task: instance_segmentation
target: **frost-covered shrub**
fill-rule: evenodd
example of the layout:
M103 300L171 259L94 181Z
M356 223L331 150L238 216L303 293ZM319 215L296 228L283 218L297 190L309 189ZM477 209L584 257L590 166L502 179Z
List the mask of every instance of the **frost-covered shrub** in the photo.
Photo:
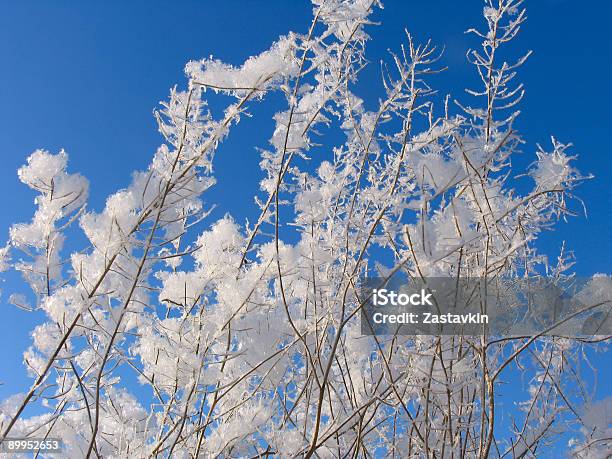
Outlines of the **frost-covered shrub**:
M513 79L524 58L510 64L500 59L497 51L517 34L526 16L517 0L486 1L481 48L468 54L482 80L481 89L471 90L473 106L438 101L425 79L436 70L437 49L414 43L410 35L383 73L384 90L376 110L368 111L354 89L364 64L370 13L381 5L375 0L314 0L312 28L305 33L290 33L237 68L210 58L186 64L187 89L174 91L156 115L164 140L146 170L135 173L129 186L108 197L101 212L87 211L88 181L67 171L67 153L34 152L19 173L21 181L39 193L32 222L11 227L9 244L0 251L0 268L21 270L48 320L32 331L33 343L23 359L35 382L29 390L0 403L0 436L63 438L68 457L381 457L443 457L534 456L563 433L574 431L572 448L581 458L607 450L611 430L578 407L573 362L582 358L582 343L570 339L539 337L492 341L486 337L362 336L359 330L357 284L366 273L384 276L400 271L415 277L529 277L547 269L558 277L572 264L562 255L557 267L548 267L534 246L539 233L570 212L567 202L582 177L573 166L566 145L554 140L549 150L538 150L526 175L533 180L533 189L521 195L512 189L512 155L522 141L513 126L523 89ZM253 223L241 224L228 215L215 222L209 220L201 198L215 182L211 172L215 150L253 103L263 103L271 92L282 94L288 107L275 115L269 146L261 152L261 190L253 190L261 214ZM498 392L508 371L529 386L516 399L515 424L501 429L495 425ZM61 252L65 227L77 221L90 244L63 260ZM215 120L206 107L207 91L213 90L231 98L222 118ZM317 132L324 124L341 132L345 140L334 146ZM606 275L597 277L589 298L605 294ZM24 417L25 406L42 401L44 415ZM143 387L132 387L120 378L123 372L134 372ZM14 295L14 303L24 305L25 299Z

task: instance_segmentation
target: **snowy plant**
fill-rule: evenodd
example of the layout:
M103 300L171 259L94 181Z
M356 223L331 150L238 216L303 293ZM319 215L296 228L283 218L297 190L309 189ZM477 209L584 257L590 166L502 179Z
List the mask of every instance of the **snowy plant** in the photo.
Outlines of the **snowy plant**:
M361 334L359 284L365 275L389 276L399 271L413 277L525 278L546 272L567 277L572 260L563 253L554 267L535 249L538 235L572 212L573 189L585 178L574 168L568 146L556 140L533 153L533 165L521 174L533 185L525 194L512 189L518 174L510 161L523 142L513 126L524 90L515 77L526 57L507 63L499 54L518 33L526 17L519 0L487 0L484 8L485 28L471 31L483 44L467 56L483 82L456 99L439 97L426 80L439 70L440 51L430 44L418 45L409 33L382 68L382 92L377 108L370 112L355 91L366 57L371 12L383 6L376 0L313 0L313 25L304 33L291 32L237 68L211 58L186 64L187 88L174 90L156 114L163 141L146 170L134 172L130 185L108 197L101 212L85 209L89 182L69 170L67 153L34 152L19 172L20 180L38 193L32 222L11 226L8 245L0 251L0 269L18 269L33 292L31 305L15 291L13 303L45 312L46 320L32 331L33 345L23 354L32 387L0 403L0 440L9 437L61 438L66 446L61 457L456 457L536 457L554 443L582 457L603 457L610 452L610 427L587 407L609 408L610 404L592 400L580 381L586 346L602 347L606 337L584 339L538 336L497 339L487 336L365 336ZM213 168L216 149L254 104L264 103L271 92L283 96L287 107L274 115L269 146L260 149L262 181L253 194L260 217L243 225L230 215L213 222L202 199L215 183ZM499 392L511 381L520 381L513 392L513 422L498 423ZM585 288L585 299L600 304L609 301L611 278L599 275ZM61 247L77 223L89 242L68 256ZM213 91L229 100L222 117L214 118L205 99ZM324 137L331 129L341 133L338 145ZM141 386L125 383L128 372L137 376ZM40 414L28 415L27 406L38 405Z

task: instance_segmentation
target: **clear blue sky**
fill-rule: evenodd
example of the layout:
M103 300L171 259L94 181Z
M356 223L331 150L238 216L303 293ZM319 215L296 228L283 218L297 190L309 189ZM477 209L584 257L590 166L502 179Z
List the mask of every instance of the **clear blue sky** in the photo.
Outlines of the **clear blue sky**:
M64 147L70 155L69 170L80 172L91 180L90 208L99 210L108 194L128 184L131 171L145 168L161 139L151 112L167 96L170 86L186 82L181 71L188 60L211 55L235 64L267 48L279 35L291 30L305 32L312 16L310 2L293 0L157 1L22 1L4 2L0 7L0 155L0 245L5 241L11 223L30 220L33 210L33 194L17 181L16 170L36 147L55 151ZM612 3L603 0L582 3L559 0L527 0L529 20L512 48L516 51L531 49L535 52L519 74L528 91L517 126L528 142L516 165L530 164L536 142L548 145L550 135L574 144L580 170L597 176L577 191L588 207L588 215L570 219L542 237L540 248L554 255L564 239L577 257L576 271L582 275L612 271L611 251L612 147L608 139L612 131L610 80L612 69L609 19L612 14ZM442 62L451 68L432 82L444 94L449 92L464 102L470 99L461 89L476 80L473 69L464 62L465 50L478 44L463 31L481 23L481 1L432 0L390 1L373 17L384 25L368 29L375 40L369 44L372 65L364 72L366 94L371 102L376 100L378 62L389 48L397 49L406 26L420 42L430 38L447 49ZM241 221L256 211L251 197L258 184L256 146L264 146L271 133L270 115L279 108L273 104L254 106L255 119L245 119L219 151L216 164L219 181L207 201L218 204L217 217L229 210ZM0 397L25 388L28 382L21 364L21 352L29 343L28 331L37 318L15 309L5 301L15 285L11 275L2 282L0 338Z

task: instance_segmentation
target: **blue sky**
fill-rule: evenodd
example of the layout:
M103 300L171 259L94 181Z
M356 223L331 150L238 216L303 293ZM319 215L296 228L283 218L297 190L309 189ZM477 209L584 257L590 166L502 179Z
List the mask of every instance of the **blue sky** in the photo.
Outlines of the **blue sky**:
M83 2L61 0L50 2L24 0L2 4L0 18L0 159L0 244L4 243L11 223L30 220L33 209L33 193L17 181L16 170L36 147L54 151L64 147L70 155L69 171L83 173L91 182L90 209L99 210L108 194L128 184L132 170L145 168L161 139L151 112L174 84L184 85L182 69L188 60L212 55L235 65L267 48L272 41L290 30L306 32L311 18L311 5L304 1L272 0ZM578 168L597 177L581 186L577 193L586 203L589 217L572 218L541 238L540 248L553 256L565 239L577 257L576 271L582 275L612 271L611 213L612 151L608 137L612 130L610 79L612 72L609 26L612 4L604 0L581 3L558 0L527 0L528 20L510 55L529 49L535 52L519 73L527 91L517 126L528 142L515 164L525 166L532 162L536 142L549 146L550 135L575 145L572 151L579 155ZM464 60L466 48L478 46L474 38L463 33L467 28L481 25L481 1L385 1L385 8L373 17L383 25L369 29L374 40L369 45L371 65L364 73L366 102L376 102L379 61L389 48L397 49L403 38L403 27L407 27L418 42L430 38L447 49L441 64L451 68L431 82L444 94L449 92L464 103L471 100L462 88L476 84L474 71ZM219 151L215 163L219 183L211 192L207 201L218 205L215 218L230 210L241 222L257 210L251 197L258 183L256 146L265 146L272 129L269 117L280 108L278 99L255 106L253 119L245 119ZM0 397L24 388L28 382L21 364L21 352L29 343L28 332L37 319L6 303L17 282L9 275L2 280L0 345Z

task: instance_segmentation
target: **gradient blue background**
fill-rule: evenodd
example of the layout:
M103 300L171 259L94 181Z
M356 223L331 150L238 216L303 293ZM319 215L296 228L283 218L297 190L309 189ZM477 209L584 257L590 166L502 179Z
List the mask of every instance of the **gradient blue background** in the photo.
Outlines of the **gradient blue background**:
M31 219L34 194L17 180L16 171L34 149L44 148L54 152L64 147L70 155L69 169L83 174L91 181L90 209L100 210L107 195L129 183L131 171L145 168L161 139L151 112L174 84L185 85L182 69L188 60L212 55L232 64L239 64L246 58L267 48L278 36L292 30L305 33L311 20L310 2L282 0L260 1L98 1L2 1L0 12L0 242L4 244L10 224ZM559 224L555 231L544 234L539 243L543 251L554 257L564 239L577 256L576 273L612 272L611 213L612 164L610 75L612 70L609 19L612 14L612 3L604 0L587 2L528 0L528 22L511 49L510 57L530 48L535 52L519 73L527 91L517 126L528 142L514 164L522 168L532 162L536 142L548 147L550 135L575 145L572 151L580 156L576 164L585 173L591 172L597 177L581 186L577 193L585 202L589 213ZM477 40L463 31L473 26L482 26L480 1L389 0L373 17L384 25L367 29L374 39L368 46L371 65L364 73L362 88L370 108L374 108L380 86L378 61L391 49L398 49L406 26L418 41L431 40L447 48L441 64L451 68L431 81L436 88L468 104L471 99L462 88L477 85L475 72L465 61L466 48L479 46ZM213 219L229 210L240 221L257 213L252 196L259 180L257 146L265 146L272 131L270 116L281 107L279 99L253 106L254 119L244 119L220 148L214 165L219 182L206 199L218 205ZM0 382L0 398L25 389L30 382L21 363L23 350L30 344L29 331L41 316L24 312L6 303L9 292L24 290L10 273L0 282ZM213 113L219 114L220 106L212 105ZM600 385L602 396L611 391Z

